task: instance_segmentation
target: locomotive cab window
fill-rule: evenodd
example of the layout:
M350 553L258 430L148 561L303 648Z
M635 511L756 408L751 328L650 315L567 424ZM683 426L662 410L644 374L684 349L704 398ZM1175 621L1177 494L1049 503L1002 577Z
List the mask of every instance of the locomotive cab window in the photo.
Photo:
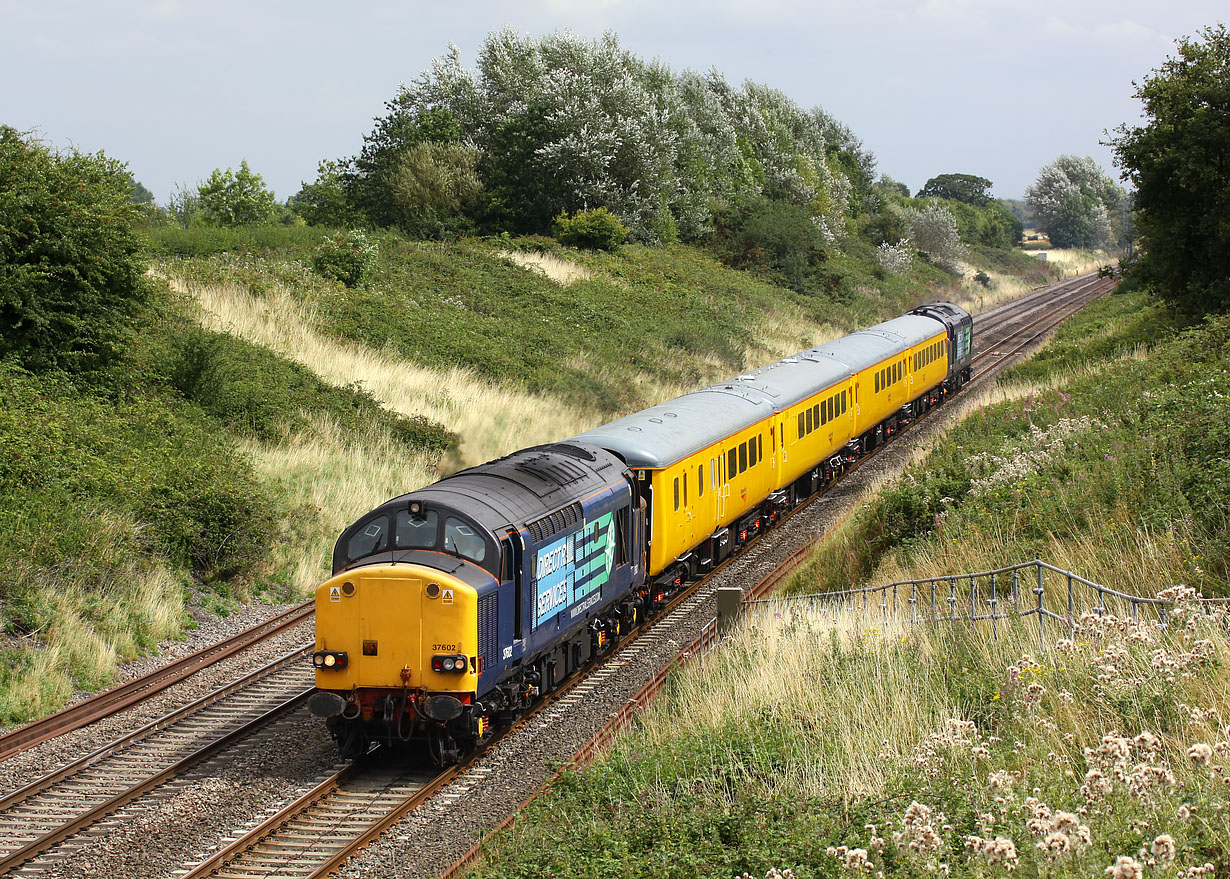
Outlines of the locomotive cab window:
M355 560L384 550L388 548L389 521L387 516L383 515L373 518L359 529L349 540L347 550L350 560Z
M472 526L455 517L448 517L445 522L443 547L445 551L454 553L477 563L481 563L486 555L486 543L482 536L476 533Z
M435 548L438 544L438 513L432 509L415 515L403 509L397 512L395 519L395 546L400 549L427 548Z

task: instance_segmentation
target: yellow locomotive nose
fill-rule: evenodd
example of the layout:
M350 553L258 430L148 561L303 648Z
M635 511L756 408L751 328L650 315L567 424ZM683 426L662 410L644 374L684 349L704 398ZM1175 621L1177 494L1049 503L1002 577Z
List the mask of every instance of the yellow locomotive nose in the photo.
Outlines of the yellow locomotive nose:
M350 695L353 691L421 689L436 693L474 693L480 669L477 632L477 594L474 588L443 572L418 565L368 565L334 577L318 587L316 594L316 688Z

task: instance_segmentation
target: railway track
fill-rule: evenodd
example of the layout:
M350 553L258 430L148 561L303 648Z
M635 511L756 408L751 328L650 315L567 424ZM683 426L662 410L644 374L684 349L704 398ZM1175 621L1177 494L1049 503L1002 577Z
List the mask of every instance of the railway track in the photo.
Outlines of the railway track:
M205 761L225 757L226 748L255 734L304 702L315 690L309 659L310 646L304 646L195 702L176 710L0 798L0 876L40 875L64 853L57 851L60 844Z
M355 765L328 777L268 820L255 822L238 838L184 874L188 876L314 876L332 873L396 822L407 818L429 824L419 807L433 797L433 810L452 820L464 811L472 835L475 819L468 796L488 789L503 773L483 759L444 774L413 767ZM75 834L145 797L194 766L203 773L234 744L289 712L311 691L309 666L302 662L304 686L300 693L287 692L264 703L268 711L208 743L180 721L164 717L144 729L153 752L144 754L131 742L85 756L59 780L45 779L0 801L0 873L54 875ZM727 574L728 565L753 560L762 551L751 547L678 596L650 628L622 643L620 651L537 710L515 732L526 737L585 711L597 697L632 692L620 681L628 669L656 666L656 675L618 710L604 712L627 717L651 698L665 676L666 661L700 648L690 642L711 603L712 581ZM1110 286L1088 278L1075 279L976 316L975 382L1001 369L1015 350L1031 345L1059 321L1042 316L1046 304L1066 316ZM0 755L9 754L132 704L169 685L152 679L180 680L208 664L208 655L231 655L244 648L227 643L180 661L174 670L160 672L126 686L126 693L106 693L89 709L87 701L47 720L62 726L27 727L0 738ZM456 858L456 847L448 858L430 852L397 875L436 875ZM268 623L246 634L248 644L267 636L268 627L294 625L312 614L309 602L287 613L288 623ZM583 739L591 753L610 730L600 726ZM522 797L503 798L503 816L512 814ZM788 559L757 584L779 581ZM194 747L157 732L177 728ZM112 766L116 776L93 773ZM213 701L219 704L231 697L220 693ZM777 536L783 525L766 534Z
M154 696L210 665L221 661L255 644L296 626L311 617L314 611L313 603L309 601L295 606L262 623L123 684L72 705L52 715L0 735L0 760L4 760L45 741L117 713Z

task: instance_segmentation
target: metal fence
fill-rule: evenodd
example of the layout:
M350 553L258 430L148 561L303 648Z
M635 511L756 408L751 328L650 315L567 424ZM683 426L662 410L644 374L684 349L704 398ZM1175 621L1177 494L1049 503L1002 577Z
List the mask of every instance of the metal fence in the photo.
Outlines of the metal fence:
M807 603L834 614L857 611L881 617L885 623L968 622L971 626L989 622L992 637L997 639L1000 620L1037 618L1041 643L1066 629L1068 635L1074 632L1082 615L1090 612L1102 618L1110 614L1137 622L1154 622L1165 629L1174 601L1125 593L1038 560L1034 560L992 570L905 581L838 591L744 600L743 607ZM1226 606L1230 598L1199 598L1202 607Z

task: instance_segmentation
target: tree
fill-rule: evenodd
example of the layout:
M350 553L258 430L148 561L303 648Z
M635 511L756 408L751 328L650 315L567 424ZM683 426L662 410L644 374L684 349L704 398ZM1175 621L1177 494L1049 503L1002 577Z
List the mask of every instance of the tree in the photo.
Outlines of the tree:
M102 154L60 153L10 127L0 125L0 358L14 358L30 369L60 368L80 373L113 361L132 317L147 296L140 242L132 226L138 214L125 165Z
M360 224L360 213L348 197L344 177L345 169L341 162L324 160L319 163L317 179L313 184L303 183L301 190L288 200L288 207L304 219L309 225L341 227L350 227Z
M1196 39L1187 38L1179 43L1177 57L1169 58L1137 87L1135 94L1144 104L1146 124L1129 128L1121 126L1111 144L1125 176L1135 186L1134 221L1143 252L1134 271L1163 295L1193 311L1223 311L1230 307L1230 113L1230 37L1224 24L1202 30Z
M930 178L918 194L917 198L934 197L956 200L979 207L984 207L990 200L990 190L993 185L989 179L963 173L943 174Z
M465 215L470 214L482 188L475 170L478 157L476 149L460 143L426 141L407 151L390 177L388 184L397 224L407 233L424 238L445 238L464 230L469 223Z
M207 180L198 187L201 215L206 221L216 225L227 226L247 225L268 222L274 217L276 210L274 194L267 189L261 176L252 172L244 159L238 172L229 168L224 172L216 168Z
M932 201L921 210L907 208L905 213L909 240L918 250L928 255L933 262L950 271L954 271L964 252L955 215L944 206Z
M1112 216L1118 224L1118 217L1124 195L1123 191L1092 158L1063 155L1042 169L1037 180L1026 190L1026 198L1039 228L1049 236L1054 246L1095 248L1109 246L1115 237Z

